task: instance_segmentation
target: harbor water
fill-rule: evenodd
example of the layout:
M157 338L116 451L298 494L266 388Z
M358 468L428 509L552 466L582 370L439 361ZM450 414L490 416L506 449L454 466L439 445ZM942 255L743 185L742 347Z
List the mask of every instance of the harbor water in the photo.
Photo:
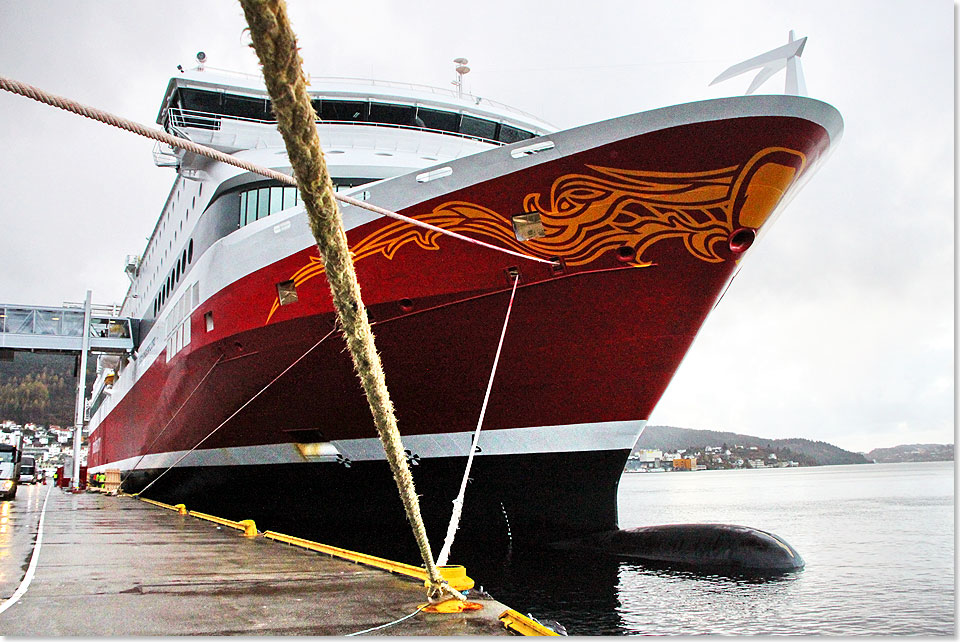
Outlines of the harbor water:
M776 577L725 576L646 566L636 562L568 552L513 553L493 560L479 550L458 558L489 593L518 610L561 622L571 635L659 634L672 635L716 634L953 635L955 631L954 462L935 462L747 470L682 472L659 474L625 473L618 492L621 528L672 523L725 523L745 525L775 533L793 545L807 561L805 570Z

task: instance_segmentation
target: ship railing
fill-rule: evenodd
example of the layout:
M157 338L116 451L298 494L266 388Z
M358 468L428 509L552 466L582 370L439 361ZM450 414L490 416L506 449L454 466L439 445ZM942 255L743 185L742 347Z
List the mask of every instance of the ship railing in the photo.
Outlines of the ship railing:
M119 316L122 308L120 304L115 303L111 304L95 304L91 303L91 312L93 315L112 316ZM71 309L76 308L82 311L84 306L84 302L75 302L65 301L61 307Z
M168 132L177 133L175 130L190 128L212 131L225 132L227 125L224 121L234 122L243 125L250 125L259 126L268 125L275 126L278 121L270 119L259 119L229 115L225 115L178 108L168 108L165 127ZM369 121L342 121L317 119L315 124L324 126L328 125L347 126L376 127L417 131L440 134L448 136L471 140L475 140L500 146L508 144L502 141L480 136L413 125L389 123L381 123Z

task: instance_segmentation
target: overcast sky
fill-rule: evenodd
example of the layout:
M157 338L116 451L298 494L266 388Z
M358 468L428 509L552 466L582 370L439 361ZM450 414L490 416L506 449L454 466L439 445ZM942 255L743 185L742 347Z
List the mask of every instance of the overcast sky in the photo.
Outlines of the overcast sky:
M744 93L752 77L748 74L709 88L707 84L727 66L786 43L789 29L809 38L801 60L809 94L836 106L846 120L840 146L745 260L742 271L705 327L651 419L650 423L827 441L851 450L954 440L954 4L946 0L807 0L800 2L690 0L559 2L486 1L469 3L368 0L355 3L300 0L289 7L307 71L315 76L362 76L450 87L454 57L470 59L467 90L532 112L562 128L682 102ZM126 289L123 257L142 252L175 175L152 165L152 142L4 92L0 98L0 302L47 305L80 300L90 288L97 303L120 302ZM236 2L37 1L0 3L0 73L150 125L155 121L163 91L177 64L192 68L196 51L206 51L209 66L256 73L256 57L246 46L242 11ZM783 73L766 82L758 93L783 92Z

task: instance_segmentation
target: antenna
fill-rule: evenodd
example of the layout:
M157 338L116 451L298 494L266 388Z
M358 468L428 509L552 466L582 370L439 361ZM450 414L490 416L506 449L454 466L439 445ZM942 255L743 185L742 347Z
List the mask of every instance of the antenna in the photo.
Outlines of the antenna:
M793 95L806 96L807 92L799 58L802 54L807 37L795 40L794 30L790 30L787 44L732 66L723 72L712 81L710 85L732 78L754 69L761 69L748 88L745 94L750 95L767 80L782 69L786 68L786 80L784 93Z
M457 87L457 92L458 98L462 98L463 76L471 70L467 65L468 59L459 56L452 61L457 65L455 69L458 78L451 83Z

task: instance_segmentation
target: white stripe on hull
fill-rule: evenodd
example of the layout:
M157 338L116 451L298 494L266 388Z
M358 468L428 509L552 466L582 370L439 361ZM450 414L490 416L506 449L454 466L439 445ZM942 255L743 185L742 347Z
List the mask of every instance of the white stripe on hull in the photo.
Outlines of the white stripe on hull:
M646 420L623 421L491 430L481 432L478 456L578 452L632 449L646 424ZM384 461L385 457L379 439L373 438L331 441L320 455L303 455L294 443L198 450L191 452L178 465L184 467L231 466L310 463L337 460L338 456L354 461ZM405 447L420 458L467 457L474 431L424 435L408 435L403 437ZM144 456L142 462L138 456L92 468L89 472L102 472L106 470L154 469L171 467L187 451L175 451Z

